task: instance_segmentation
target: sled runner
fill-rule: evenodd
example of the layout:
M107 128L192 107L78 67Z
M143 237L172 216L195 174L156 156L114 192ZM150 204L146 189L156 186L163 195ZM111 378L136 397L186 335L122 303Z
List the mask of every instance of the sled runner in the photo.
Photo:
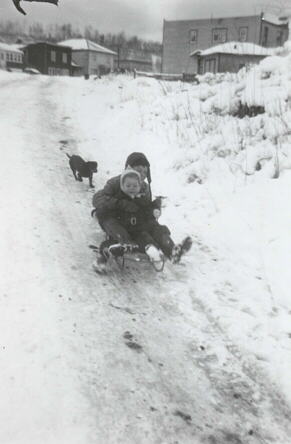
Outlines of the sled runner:
M100 274L105 274L109 270L112 263L116 263L120 270L124 270L127 263L132 263L139 264L146 263L151 265L153 269L157 272L162 272L164 268L165 262L165 257L163 256L158 260L152 260L144 253L139 252L139 251L131 246L118 244L114 244L115 251L109 247L107 251L102 253L106 255L106 259L103 264L102 261L99 265L97 261L93 263L93 267L94 271ZM97 255L102 256L98 246L92 245L88 247L95 251Z

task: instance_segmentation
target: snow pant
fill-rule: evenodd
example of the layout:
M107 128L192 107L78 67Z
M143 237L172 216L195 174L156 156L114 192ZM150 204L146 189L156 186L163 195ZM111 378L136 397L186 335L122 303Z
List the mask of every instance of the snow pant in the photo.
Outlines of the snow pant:
M142 230L138 230L134 227L129 226L125 226L117 219L112 217L106 219L102 221L101 227L106 233L110 239L101 244L103 248L115 242L123 244L131 244L138 245L141 252L145 252L145 247L149 244L153 244L157 246L156 243L152 237L148 232Z
M175 245L170 235L171 235L170 231L168 227L164 225L160 225L158 222L154 221L153 223L149 223L147 226L147 232L151 235L155 242L162 251L166 257L171 258L174 245Z
M104 241L100 247L101 249L113 243L109 240L123 244L137 244L140 248L140 252L145 252L145 247L150 244L160 248L169 259L171 256L174 243L170 236L170 232L168 228L155 222L147 224L143 229L137 230L134 228L125 226L116 218L111 217L102 221L101 226L110 239L106 241Z

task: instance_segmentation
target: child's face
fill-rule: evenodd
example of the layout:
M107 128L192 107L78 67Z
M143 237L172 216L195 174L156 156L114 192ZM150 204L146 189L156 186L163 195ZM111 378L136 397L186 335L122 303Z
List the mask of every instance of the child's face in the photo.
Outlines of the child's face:
M130 177L126 177L124 180L123 185L123 189L125 193L131 196L136 196L140 191L141 187L139 182L136 178Z
M138 166L134 166L133 169L139 173L141 177L142 181L144 181L146 179L148 170L147 166L137 165Z

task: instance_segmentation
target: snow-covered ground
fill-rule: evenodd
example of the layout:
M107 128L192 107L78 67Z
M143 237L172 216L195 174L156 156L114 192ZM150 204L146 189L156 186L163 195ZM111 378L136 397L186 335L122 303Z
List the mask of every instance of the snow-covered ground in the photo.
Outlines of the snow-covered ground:
M261 443L291 444L291 388L290 372L291 354L290 258L291 244L291 171L290 129L291 59L286 49L281 55L266 59L259 68L236 75L205 76L197 86L122 76L91 80L0 73L0 136L1 152L0 173L1 242L0 345L0 444L136 444L241 444ZM103 235L90 215L93 192L86 182L74 181L65 152L99 162L99 171L94 177L96 189L122 170L126 157L133 151L143 151L151 161L154 194L166 196L161 222L169 225L176 242L188 234L193 235L194 247L179 267L167 263L164 273L155 274L146 264L132 267L123 273L116 270L107 276L97 276L91 269L93 254L87 245L101 241ZM235 118L240 103L265 107L266 112L255 117Z

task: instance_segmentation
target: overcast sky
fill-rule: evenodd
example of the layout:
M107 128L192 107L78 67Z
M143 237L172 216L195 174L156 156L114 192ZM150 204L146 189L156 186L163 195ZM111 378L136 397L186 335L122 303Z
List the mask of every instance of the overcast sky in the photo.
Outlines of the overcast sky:
M263 10L268 11L275 4L285 0L161 0L59 0L59 6L42 3L32 3L23 1L22 5L28 15L23 18L15 8L11 0L0 0L0 21L7 19L12 20L24 20L29 23L38 21L44 24L57 23L71 23L79 26L90 25L102 32L108 32L117 33L123 30L128 36L136 35L142 38L161 41L163 20L177 20L213 17L233 16L255 14Z

